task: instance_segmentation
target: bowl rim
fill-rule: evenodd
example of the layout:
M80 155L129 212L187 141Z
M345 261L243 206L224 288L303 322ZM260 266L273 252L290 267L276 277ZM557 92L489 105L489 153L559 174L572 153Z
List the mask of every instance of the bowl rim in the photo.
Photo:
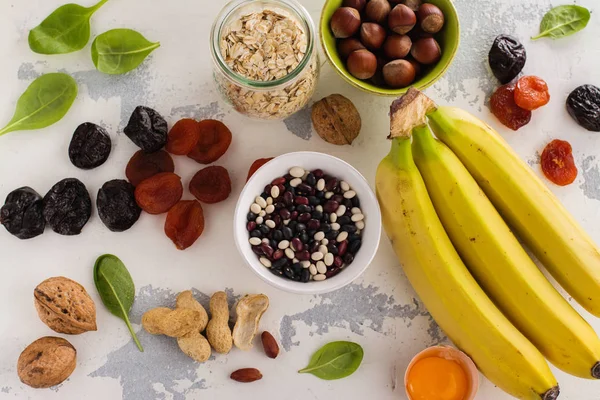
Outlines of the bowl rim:
M246 263L258 277L270 285L286 292L297 294L322 294L337 290L349 284L361 276L371 264L378 250L380 244L382 224L380 208L376 196L365 177L355 168L344 160L325 153L310 151L297 151L283 154L274 158L256 171L246 183L239 196L235 209L233 219L234 240L238 251ZM368 216L369 222L369 247L362 245L361 250L370 249L370 253L366 255L361 264L354 262L346 269L354 268L350 271L344 271L336 276L320 282L303 283L287 280L270 273L264 274L259 271L266 270L254 253L252 258L248 258L241 245L247 245L247 231L244 225L240 230L241 219L245 224L248 204L242 204L242 200L246 197L255 180L263 179L262 175L268 174L271 166L284 160L290 160L288 168L293 167L293 160L297 160L308 155L329 159L339 164L349 172L343 176L347 178L350 174L354 183L359 182L368 190L360 193L362 203L366 202L370 205L371 211ZM267 179L275 179L271 177Z
M340 69L333 61L329 49L325 44L322 28L324 23L325 15L325 11L329 4L333 0L326 0L321 10L321 14L319 20L319 41L322 49L328 62L343 80L352 86L364 92L381 96L394 97L405 94L411 88L415 88L419 90L425 90L437 82L447 71L453 63L461 43L461 27L458 12L453 1L447 0L450 7L457 20L457 39L456 44L451 50L451 54L448 63L433 77L427 82L421 85L415 86L414 85L398 89L390 89L378 88L378 90L372 90L358 83L346 76L346 72ZM380 91L379 89L387 91Z

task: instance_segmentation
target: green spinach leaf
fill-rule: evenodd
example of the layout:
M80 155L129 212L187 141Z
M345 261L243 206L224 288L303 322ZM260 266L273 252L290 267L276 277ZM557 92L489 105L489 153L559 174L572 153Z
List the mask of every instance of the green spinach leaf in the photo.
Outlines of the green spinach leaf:
M543 18L540 25L540 35L531 38L534 40L544 37L549 37L554 39L569 36L585 28L589 21L591 16L589 10L583 7L575 5L562 5L551 9Z
M49 126L60 120L67 113L75 99L78 91L77 84L71 76L63 73L50 73L41 76L32 82L19 99L17 103L15 112L11 120L4 128L0 129L0 135L13 131L39 129Z
M348 376L355 372L361 364L364 353L362 347L356 343L344 341L339 341L326 344L313 355L308 366L297 372L302 373L310 373L324 380L331 380L340 379Z
M107 309L114 315L122 319L126 324L136 345L140 351L144 351L130 323L128 316L134 301L135 295L135 287L131 276L125 266L119 258L110 254L106 254L99 257L96 261L94 268L94 280L96 287L103 302Z
M159 42L154 43L149 41L141 34L131 29L114 29L97 36L93 43L91 51L93 63L99 71L108 74L122 74L137 68L152 51L160 46Z
M95 5L89 8L81 6L77 4L67 4L58 8L53 12L36 27L30 31L28 39L30 49L36 53L43 54L63 54L81 50L88 43L90 36L90 17L102 6L109 0L101 0Z

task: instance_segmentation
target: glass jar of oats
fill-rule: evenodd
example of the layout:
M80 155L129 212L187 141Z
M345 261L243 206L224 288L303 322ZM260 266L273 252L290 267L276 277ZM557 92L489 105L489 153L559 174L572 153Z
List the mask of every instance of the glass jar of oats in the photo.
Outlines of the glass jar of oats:
M268 120L278 120L286 118L305 107L314 92L319 73L318 52L315 43L315 30L310 15L296 0L234 0L224 7L214 23L211 33L211 50L214 67L213 75L218 88L224 99L239 112L250 117Z

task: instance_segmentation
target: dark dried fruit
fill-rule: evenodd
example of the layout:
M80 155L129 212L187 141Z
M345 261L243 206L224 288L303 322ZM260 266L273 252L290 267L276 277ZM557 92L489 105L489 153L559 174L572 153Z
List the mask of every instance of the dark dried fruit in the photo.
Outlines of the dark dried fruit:
M204 229L205 224L203 210L200 203L195 200L185 200L178 203L170 209L167 215L164 229L166 234L173 242L179 250L183 250L191 246L201 235Z
M44 204L43 210L43 214L47 224L51 227L53 231L62 235L78 235L89 219L91 215L91 200L88 192L84 184L76 178L66 178L55 184L45 196L43 200Z
M550 96L548 87L545 81L538 77L534 76L525 76L519 79L515 87L515 101L518 106L524 109L532 111L546 105L550 100Z
M202 164L209 164L214 162L220 158L226 152L230 145L232 140L232 132L221 122L216 120L209 119L198 122L198 124L200 131L200 139L192 151L187 156Z
M577 177L578 171L573 158L571 145L568 142L560 140L553 140L544 149L541 156L541 165L543 173L549 180L558 185L565 186L572 183Z
M499 35L495 40L488 56L491 69L497 79L503 84L510 82L521 72L526 62L526 50L519 40L509 35Z
M130 228L138 220L141 213L141 208L137 205L134 194L135 188L132 184L124 180L115 179L105 183L98 192L97 199L97 206L99 217L107 228L114 232L121 232Z
M0 210L0 223L6 228L8 232L20 239L27 239L35 237L43 233L45 228L45 221L43 215L43 202L42 198L36 191L29 187L21 187L9 193L4 204Z
M174 172L174 164L173 160L169 154L162 150L152 153L146 153L141 150L135 153L127 164L125 174L130 183L136 186L144 180L162 172Z
M231 181L228 172L224 167L218 166L210 166L198 171L194 176L190 182L189 187L190 192L199 200L202 202L210 204L217 203L226 199L229 195L231 191Z
M511 84L499 87L490 99L490 108L492 113L499 119L502 124L515 131L529 123L532 115L531 111L520 108L516 103L514 94L515 86Z
M178 202L181 198L183 193L183 188L180 177L173 173L166 172L157 174L141 182L135 189L135 198L137 203L142 209L150 214L160 214L166 212Z
M166 149L169 153L177 155L186 155L194 149L200 138L200 127L197 121L193 119L181 119L171 129L168 135Z
M261 167L274 158L272 157L270 158L261 158L254 161L251 165L248 172L247 178L247 182L253 174Z
M74 166L83 169L90 169L95 168L103 164L107 159L111 150L111 141L110 137L105 129L93 123L87 122L78 126L73 135L68 149L69 157Z
M577 122L580 125L589 131L600 132L600 88L588 84L577 87L568 97L567 100L567 109L569 113Z
M139 147L146 152L151 153L159 150L164 147L167 141L167 132L168 130L167 123L159 113L148 107L138 105L132 114L127 125L124 129L124 133Z

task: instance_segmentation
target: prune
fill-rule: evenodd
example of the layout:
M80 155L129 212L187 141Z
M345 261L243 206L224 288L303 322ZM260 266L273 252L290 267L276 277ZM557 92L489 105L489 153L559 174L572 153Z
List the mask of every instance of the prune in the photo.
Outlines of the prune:
M124 129L124 133L139 147L147 153L155 152L161 149L167 143L167 132L168 130L167 123L159 113L148 107L138 105L132 114L127 125Z
M514 94L515 86L511 84L499 87L490 99L490 107L491 111L500 121L504 125L511 129L516 130L529 123L532 115L531 111L520 108L516 103Z
M218 166L210 166L198 171L194 176L190 182L189 187L190 192L200 201L210 204L217 203L226 199L229 195L231 191L231 182L228 172L224 167Z
M590 84L580 86L573 91L568 97L566 103L568 112L577 122L580 125L589 131L600 132L600 88Z
M174 172L175 169L173 160L169 154L162 150L152 153L146 153L141 150L134 154L128 163L125 171L126 176L130 183L136 186L142 181L155 175L162 172Z
M166 172L157 174L141 182L135 189L135 198L137 203L142 209L150 214L160 214L166 212L172 207L181 199L183 192L183 188L180 177L173 173Z
M201 235L204 229L204 217L203 210L200 203L195 200L181 201L171 208L168 213L166 218L164 230L166 235L170 238L179 250L183 250L191 246Z
M207 119L209 120L203 120L198 123L200 130L200 139L192 151L187 156L202 164L209 164L214 162L217 160L226 152L230 145L232 140L232 133L222 122L215 120Z
M53 231L62 235L78 235L89 219L91 215L91 210L92 206L90 196L84 184L76 178L66 178L55 184L45 196L43 200L44 204L43 210L43 214L47 224L51 227Z
M247 178L247 182L253 174L261 167L265 164L273 159L273 157L269 158L261 158L254 161L251 165L248 172Z
M509 35L499 35L495 40L488 56L490 66L496 78L503 84L510 82L521 72L526 62L526 50L519 40Z
M125 180L115 179L107 182L99 189L97 197L97 206L99 217L107 228L114 232L121 232L130 228L138 220L141 213L141 208L137 205L134 194L135 189L133 185Z
M544 149L541 156L541 165L543 173L549 180L558 185L563 186L570 184L576 179L578 172L574 162L571 145L568 142L560 140L553 140Z
M192 119L182 119L175 124L171 129L168 135L166 149L169 153L177 155L186 155L192 151L197 144L200 138L200 126L196 120Z
M82 169L93 169L103 164L107 159L111 150L111 141L110 137L105 129L93 123L87 122L78 126L73 135L68 150L69 157L73 165Z
M546 82L540 78L535 76L524 76L518 80L515 89L515 103L523 109L532 111L546 105L550 100L550 95Z
M36 191L29 187L21 187L9 193L2 208L0 208L0 223L6 228L8 232L20 239L29 239L37 236L43 233L45 228L45 221L43 215L43 202L42 198Z

